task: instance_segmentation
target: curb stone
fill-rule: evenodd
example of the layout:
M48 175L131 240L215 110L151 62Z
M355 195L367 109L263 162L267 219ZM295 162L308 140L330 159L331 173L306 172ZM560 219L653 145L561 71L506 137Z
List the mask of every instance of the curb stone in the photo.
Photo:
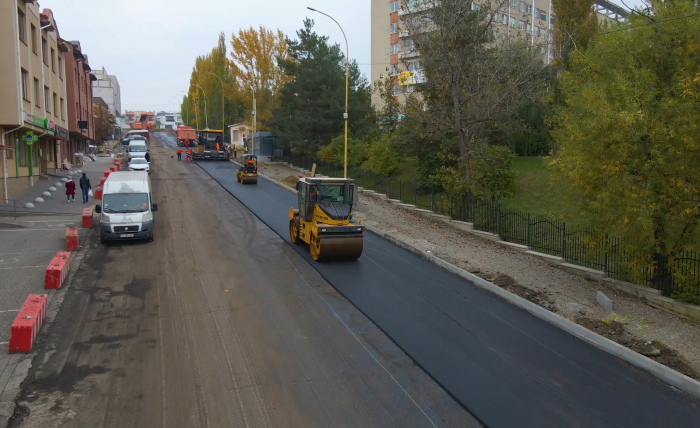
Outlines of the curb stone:
M609 354L617 357L697 399L700 399L700 382L695 380L629 349L581 326L561 316L547 310L519 296L509 292L473 274L437 257L423 251L395 237L372 226L364 225L365 229L394 244L429 261L455 275L467 280L476 286L503 299L542 320L572 335ZM262 177L293 193L298 192L261 173Z

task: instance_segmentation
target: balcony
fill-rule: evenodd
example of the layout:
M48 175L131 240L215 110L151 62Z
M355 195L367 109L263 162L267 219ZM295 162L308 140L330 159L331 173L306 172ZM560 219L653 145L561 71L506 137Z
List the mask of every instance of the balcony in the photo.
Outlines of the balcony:
M441 0L402 0L401 3L401 7L398 12L399 16L409 15L415 13L421 12L429 9L441 3Z
M399 59L406 59L420 57L420 53L417 49L413 49L413 50L404 51L400 51L399 54Z

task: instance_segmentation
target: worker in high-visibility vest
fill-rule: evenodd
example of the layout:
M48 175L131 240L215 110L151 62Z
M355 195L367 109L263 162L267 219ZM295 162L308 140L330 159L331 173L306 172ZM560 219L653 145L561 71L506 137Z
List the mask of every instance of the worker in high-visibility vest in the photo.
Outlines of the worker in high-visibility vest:
M247 154L249 150L248 151L248 146L246 145L245 144L244 149L245 154Z

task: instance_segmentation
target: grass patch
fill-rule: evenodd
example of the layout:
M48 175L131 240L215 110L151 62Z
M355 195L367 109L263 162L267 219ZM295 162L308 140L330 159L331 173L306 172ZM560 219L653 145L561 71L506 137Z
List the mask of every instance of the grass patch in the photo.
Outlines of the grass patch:
M570 188L560 184L552 182L550 169L546 165L544 158L534 157L518 157L513 160L513 165L516 175L516 188L512 197L502 202L505 207L514 208L535 215L550 215L558 217L567 212L573 192Z

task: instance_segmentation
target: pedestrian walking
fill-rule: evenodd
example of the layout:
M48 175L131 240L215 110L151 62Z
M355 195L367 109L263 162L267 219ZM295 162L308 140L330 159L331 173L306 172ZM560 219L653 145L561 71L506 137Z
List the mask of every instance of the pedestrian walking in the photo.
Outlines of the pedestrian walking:
M91 184L89 178L87 177L85 172L83 172L81 177L79 183L82 193L83 203L87 203L88 201L88 194L91 188Z
M235 145L233 145L233 156L235 160L237 157L237 146Z
M150 163L150 155L148 151L147 151L145 155L145 157L146 161Z
M65 184L66 190L66 194L68 203L75 200L75 193L76 185L72 178Z
M178 148L177 151L177 160L181 162L182 150Z

